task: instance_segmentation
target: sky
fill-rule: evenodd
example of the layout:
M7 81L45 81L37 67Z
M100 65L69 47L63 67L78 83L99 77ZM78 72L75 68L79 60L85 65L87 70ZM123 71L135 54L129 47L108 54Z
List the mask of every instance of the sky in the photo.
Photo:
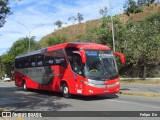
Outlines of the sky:
M110 15L112 11L112 15L123 13L123 4L124 4L126 0L13 0L9 0L9 7L11 7L12 14L8 16L7 15L6 22L4 26L5 27L0 28L0 38L1 42L0 47L0 55L4 54L12 45L15 41L21 38L28 36L35 36L37 42L41 39L41 38L57 29L57 28L54 24L55 21L60 20L64 23L67 23L62 26L68 26L72 24L68 19L71 16L76 16L78 12L82 14L84 18L83 22L85 22L89 20L98 19L102 17L99 13L99 10L105 7L105 6L109 9L108 12L109 16ZM112 8L110 12L110 8L110 1L111 1L111 4Z

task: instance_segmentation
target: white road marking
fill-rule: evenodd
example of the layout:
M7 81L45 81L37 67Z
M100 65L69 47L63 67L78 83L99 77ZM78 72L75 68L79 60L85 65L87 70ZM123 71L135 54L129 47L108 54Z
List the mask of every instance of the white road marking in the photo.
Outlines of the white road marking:
M158 107L147 105L137 103L124 101L116 100L108 100L110 101L122 103L129 104L138 105L152 108L159 109L160 111L160 107Z

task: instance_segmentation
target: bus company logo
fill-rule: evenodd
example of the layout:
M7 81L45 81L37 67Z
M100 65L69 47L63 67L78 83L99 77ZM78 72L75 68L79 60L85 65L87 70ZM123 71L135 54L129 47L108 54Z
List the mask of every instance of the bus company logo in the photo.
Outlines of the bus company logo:
M35 112L2 112L2 118L11 117L42 117L42 113L38 112L37 113ZM1 116L0 115L0 117L1 117Z
M2 117L12 117L11 114L11 112L2 112Z
M108 90L104 90L104 93L108 93L109 91Z

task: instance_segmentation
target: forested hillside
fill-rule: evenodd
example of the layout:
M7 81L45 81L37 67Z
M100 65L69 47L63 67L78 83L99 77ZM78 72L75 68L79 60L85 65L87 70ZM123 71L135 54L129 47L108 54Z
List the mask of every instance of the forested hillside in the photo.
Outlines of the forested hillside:
M89 32L99 28L103 21L102 19L103 18L89 21L79 24L72 25L67 27L65 27L58 29L51 33L45 36L41 39L39 43L40 43L42 47L44 47L48 46L46 42L47 42L48 39L55 38L55 39L62 38L70 42L73 41L81 41L81 38L85 37L84 38L84 41L88 41L86 40L85 39L89 39L90 38L86 37ZM112 18L117 19L123 24L126 25L130 23L133 23L145 20L145 18L146 18L152 15L156 14L160 14L160 4L156 3L149 6L143 6L143 12L136 13L131 13L130 15L124 14L117 15ZM110 17L109 20L108 22L110 22ZM114 21L115 23L116 25L116 21Z
M116 51L120 51L124 54L126 58L126 62L125 66L119 66L120 72L122 76L139 77L144 77L142 78L151 77L160 77L160 21L160 4L156 3L154 4L149 5L151 6L144 6L142 7L142 11L138 13L123 14L117 15L113 17L115 34ZM82 42L94 42L107 45L111 47L112 49L112 40L111 21L110 16L106 16L101 19L94 20L88 21L84 23L73 25L56 30L52 33L45 36L40 40L39 44L42 48L43 47L49 46L65 42L71 42L75 41Z
M133 0L129 0L125 3L124 14L117 15L113 16L114 29L115 37L115 47L116 51L122 52L126 58L126 64L122 66L118 63L120 75L124 77L143 77L144 79L147 77L160 77L160 3L151 3L154 1L144 3L145 0L138 0L138 4ZM111 17L107 15L107 10L106 12L105 8L100 10L101 15L102 13L102 18L100 19L93 20L82 23L80 20L82 20L82 16L83 15L79 14L79 23L75 24L65 27L63 27L60 20L55 22L55 25L58 25L58 29L47 35L43 37L40 41L36 42L34 37L30 38L21 38L15 42L6 54L0 56L1 71L0 75L6 73L10 76L10 72L14 67L14 57L18 55L23 54L28 52L28 42L30 41L31 51L50 46L66 42L93 42L109 46L113 50L112 34L111 23Z

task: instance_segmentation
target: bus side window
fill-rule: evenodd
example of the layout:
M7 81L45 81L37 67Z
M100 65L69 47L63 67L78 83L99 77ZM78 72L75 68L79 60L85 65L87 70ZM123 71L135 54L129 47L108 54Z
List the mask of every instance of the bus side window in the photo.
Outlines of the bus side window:
M37 67L44 66L44 55L38 55L37 58Z
M36 67L36 56L31 56L30 59L30 67Z
M48 66L55 64L54 63L54 58L50 56L45 56L45 65Z
M82 70L83 66L80 55L74 54L73 53L72 63L71 61L71 66L74 72L75 72L80 75L84 74L83 73L83 68Z
M15 67L18 68L23 68L23 63L22 59L16 59L15 62Z
M25 57L23 61L22 61L24 64L24 66L22 67L26 68L30 67L29 62L29 57Z
M64 53L62 49L60 49L58 50L44 53L45 57L45 61L44 65L46 66L55 65L60 65L64 67L66 66L66 62Z
M57 50L54 52L56 52L55 57L55 64L58 65L65 67L67 66L67 65L64 52L62 49Z
M54 54L56 53L53 51L51 52L47 52L45 55L45 64L44 62L45 66L47 66L54 65L55 63Z

